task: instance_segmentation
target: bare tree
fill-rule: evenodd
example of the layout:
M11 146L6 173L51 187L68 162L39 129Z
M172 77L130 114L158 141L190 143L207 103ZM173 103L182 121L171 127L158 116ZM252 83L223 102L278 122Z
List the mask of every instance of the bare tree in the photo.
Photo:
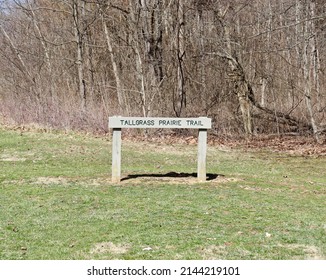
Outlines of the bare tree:
M123 90L123 86L121 78L121 74L119 72L117 60L116 56L113 50L113 46L110 32L106 22L105 17L106 13L108 12L110 7L103 3L100 7L100 12L103 29L109 54L111 59L112 66L116 84L117 97L118 101L119 110L122 115L125 111L129 116L129 112L127 109L125 96Z
M314 39L316 35L314 28L314 25L312 21L307 21L303 23L303 28L302 43L303 47L302 58L302 68L304 84L304 93L305 101L310 122L315 140L319 142L318 128L315 120L314 111L312 103L312 91L313 83L312 79L316 76L312 75L315 68L313 64L317 52L316 47ZM313 2L309 0L299 8L303 9L299 12L307 18L311 17L315 10L315 6Z
M187 116L208 115L215 119L215 129L221 133L239 134L249 137L257 133L311 133L317 141L321 141L326 131L325 66L326 56L323 50L326 46L325 33L326 9L323 0L233 0L196 0L192 1L176 0L135 1L103 0L94 1L82 0L14 0L1 2L0 43L1 83L0 87L1 107L9 117L24 116L24 121L42 122L48 124L84 128L94 125L106 130L106 117L115 113L148 116ZM27 114L17 113L26 110L32 117L27 120ZM10 104L19 104L20 111Z

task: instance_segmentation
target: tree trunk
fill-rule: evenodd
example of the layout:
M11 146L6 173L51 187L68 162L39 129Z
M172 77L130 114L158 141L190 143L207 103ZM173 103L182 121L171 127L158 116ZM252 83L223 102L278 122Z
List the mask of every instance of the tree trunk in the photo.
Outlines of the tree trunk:
M76 49L76 61L78 77L78 87L80 99L81 103L80 104L82 112L86 111L86 105L87 98L86 89L86 85L83 63L84 65L83 56L83 32L81 24L81 17L79 8L84 9L84 7L79 7L78 1L74 0L73 3L73 12L74 30L75 40L77 48ZM84 1L82 1L82 5L84 5Z
M312 103L312 93L311 95L312 83L311 72L313 72L314 65L313 64L313 56L314 48L312 42L315 35L315 30L313 30L312 22L308 21L304 23L303 32L303 60L302 64L303 68L304 88L304 95L307 111L315 140L318 142L320 141L318 133L318 129L314 115ZM314 9L313 3L309 1L309 3L306 8L306 13L309 17ZM305 11L303 9L302 12L304 14ZM304 6L301 7L304 9ZM311 55L308 54L311 52Z
M173 101L174 109L175 114L179 117L182 115L182 111L186 104L185 80L184 69L184 60L185 52L184 39L185 41L184 34L185 30L184 29L184 5L183 0L177 0L177 21L178 19L177 26L176 46L177 69L177 81L176 96Z
M310 75L310 65L308 53L309 49L309 41L308 39L304 47L303 56L303 69L304 83L305 81L304 88L304 92L305 102L310 122L313 132L314 137L317 142L319 142L318 129L314 116L313 108L311 98L312 100L311 91L311 79L309 73Z
M251 103L249 97L250 91L249 93L246 79L245 74L241 66L234 55L234 51L231 44L231 40L229 27L224 23L224 31L227 49L226 51L229 57L228 61L230 68L232 72L230 75L233 81L236 95L237 95L241 113L242 117L243 125L246 137L250 137L253 133L252 117L251 112Z
M39 22L36 17L34 10L32 6L28 0L27 3L32 17L32 21L35 29L38 35L44 52L45 58L45 62L47 66L48 74L48 82L50 90L50 94L51 98L55 100L57 97L55 93L54 86L53 76L52 65L50 56L50 52L45 40L45 38L41 30Z
M119 73L118 68L112 46L111 39L107 26L107 25L104 19L104 17L102 14L102 23L105 36L107 45L111 60L114 76L115 78L117 95L119 110L120 114L124 115L123 114L126 110L126 109L123 92L122 84ZM129 115L129 113L126 114Z

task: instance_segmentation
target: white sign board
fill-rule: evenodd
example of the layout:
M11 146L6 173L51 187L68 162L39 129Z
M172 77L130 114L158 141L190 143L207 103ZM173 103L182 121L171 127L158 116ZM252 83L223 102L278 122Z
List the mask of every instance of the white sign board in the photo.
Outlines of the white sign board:
M206 117L194 118L159 118L125 117L109 117L109 127L112 128L177 128L200 129L211 129L211 119Z
M121 129L124 128L178 128L199 129L198 140L198 155L197 176L200 181L206 181L206 163L207 141L207 129L211 129L211 119L206 117L194 118L157 118L127 117L115 116L113 117L109 117L109 127L113 128L112 149L112 182L120 182L121 172Z

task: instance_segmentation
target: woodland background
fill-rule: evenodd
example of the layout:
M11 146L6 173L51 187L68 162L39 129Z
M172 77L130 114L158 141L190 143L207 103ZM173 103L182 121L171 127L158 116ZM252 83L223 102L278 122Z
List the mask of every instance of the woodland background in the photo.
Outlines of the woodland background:
M326 130L326 78L325 74L326 58L326 5L325 0L132 0L0 0L0 115L3 121L24 125L34 123L54 128L82 130L103 133L108 131L107 120L111 115L138 116L188 117L207 116L213 119L213 134L239 137L257 135L307 135L319 142L324 141Z

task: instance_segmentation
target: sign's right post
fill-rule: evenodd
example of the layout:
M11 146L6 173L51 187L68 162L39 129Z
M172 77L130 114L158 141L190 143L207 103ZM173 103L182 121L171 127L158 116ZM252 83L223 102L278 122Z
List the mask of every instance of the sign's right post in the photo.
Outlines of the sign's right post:
M113 128L112 147L112 182L115 183L119 183L121 178L121 128Z
M198 136L198 152L197 173L197 177L200 182L206 181L206 164L207 144L207 129L199 129Z

